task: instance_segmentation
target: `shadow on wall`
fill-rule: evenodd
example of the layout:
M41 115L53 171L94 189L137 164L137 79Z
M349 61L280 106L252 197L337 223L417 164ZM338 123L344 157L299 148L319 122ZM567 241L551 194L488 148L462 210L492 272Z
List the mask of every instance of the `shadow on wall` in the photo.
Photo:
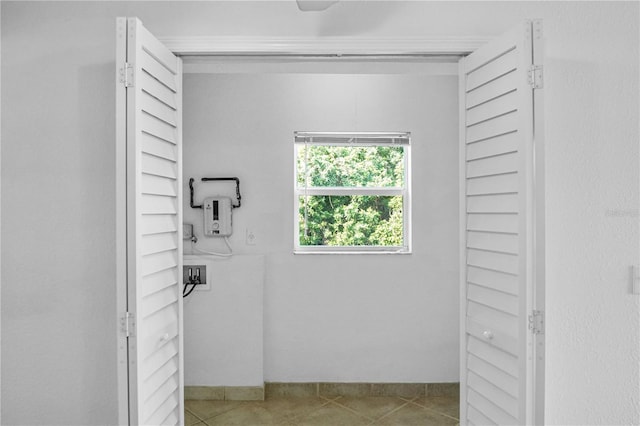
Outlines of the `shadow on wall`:
M331 6L328 10L321 12L299 12L302 13L309 13L322 14L318 28L318 35L323 36L327 35L334 36L349 36L375 33L375 30L381 27L395 15L399 12L400 9L405 7L404 2L380 2L373 5L354 1L347 1L343 0ZM357 15L360 19L352 19Z

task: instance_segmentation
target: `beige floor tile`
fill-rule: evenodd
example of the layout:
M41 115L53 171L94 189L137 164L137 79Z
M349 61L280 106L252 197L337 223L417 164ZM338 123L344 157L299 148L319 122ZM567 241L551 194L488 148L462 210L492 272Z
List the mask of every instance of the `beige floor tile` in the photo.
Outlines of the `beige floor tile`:
M206 419L205 422L208 426L213 426L226 425L230 426L235 425L249 426L278 425L291 425L290 420L280 412L274 410L270 410L261 403L256 402L243 405L225 412L217 416Z
M228 425L256 426L269 425L291 426L320 425L325 426L391 425L395 426L410 425L456 425L458 421L458 399L453 397L421 397L409 399L396 397L371 396L359 397L284 397L270 398L265 401L242 402L238 401L213 401L191 400L185 401L185 422L187 426L205 426Z
M415 404L408 404L373 423L376 425L397 426L439 426L454 425L458 424L458 421L449 417L441 415L435 412L417 405Z
M305 416L295 419L295 424L299 426L352 426L367 425L371 423L369 419L356 414L349 410L332 402L331 403L323 406Z
M202 423L201 419L200 419L193 414L187 410L185 410L185 426L194 426L200 423L201 424Z
M244 402L234 401L201 400L187 400L185 403L185 408L197 417L203 420L216 416L248 403Z
M268 410L276 413L280 413L282 418L294 419L303 417L325 405L329 404L331 400L319 397L302 398L304 397L293 397L291 398L275 398L269 399L263 402L263 407Z
M372 420L376 420L408 403L407 401L394 397L364 397L360 398L352 397L344 397L340 398L335 401L336 404L345 406L359 414Z
M437 412L454 418L459 420L459 399L454 397L421 397L413 400L412 399L412 403L422 406Z

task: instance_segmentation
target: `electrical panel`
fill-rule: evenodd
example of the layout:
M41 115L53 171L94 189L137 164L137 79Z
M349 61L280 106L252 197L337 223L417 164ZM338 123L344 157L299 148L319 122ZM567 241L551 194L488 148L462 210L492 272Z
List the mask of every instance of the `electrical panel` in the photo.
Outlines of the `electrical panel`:
M211 197L205 199L203 203L204 227L204 235L210 237L226 237L232 235L232 205L231 198L225 197Z

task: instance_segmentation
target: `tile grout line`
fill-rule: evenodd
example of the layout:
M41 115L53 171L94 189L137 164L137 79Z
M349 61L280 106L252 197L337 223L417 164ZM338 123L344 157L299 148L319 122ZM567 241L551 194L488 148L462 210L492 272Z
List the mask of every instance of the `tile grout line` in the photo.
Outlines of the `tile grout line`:
M323 401L323 403L319 406L312 409L305 413L293 415L289 420L291 420L295 422L304 418L322 408L328 406L332 402L340 398L339 396L332 399L327 398L327 397L318 396L316 397Z
M433 408L422 405L414 401L418 398L416 398L413 400L408 402L416 406L427 410L446 417L459 421L459 418L457 418L437 410Z
M201 423L204 422L204 419L200 418L195 412L190 411L185 405L184 410L188 412L198 419Z
M377 419L372 419L371 417L364 415L351 408L341 404L337 402L339 398L335 399L337 400L331 401L332 402L340 408L345 409L360 417L370 421L371 422L375 422L376 420Z
M403 404L390 411L377 419L376 418L373 422L375 423L387 417L401 409L409 404L412 401L407 401L407 400L403 398L398 398L406 402ZM412 398L415 399L419 397L417 397Z
M459 419L457 418L433 409L426 407L422 407L427 410L443 416L457 421L459 422Z

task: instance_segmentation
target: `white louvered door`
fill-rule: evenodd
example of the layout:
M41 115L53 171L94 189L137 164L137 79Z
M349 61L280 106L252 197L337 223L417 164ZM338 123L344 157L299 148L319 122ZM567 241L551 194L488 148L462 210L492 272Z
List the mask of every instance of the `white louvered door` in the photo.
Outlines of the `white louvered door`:
M534 125L534 89L530 82L536 41L541 37L541 22L527 22L500 38L479 49L460 61L461 155L461 424L478 425L515 425L541 423L542 400L535 397L535 388L541 386L542 362L535 363L534 345L542 341L541 330L529 330L529 314L543 302L535 298L535 236L537 231L535 182L542 182L536 177ZM538 351L541 357L543 347L539 346Z
M182 203L181 164L182 65L180 60L154 37L137 18L118 18L118 56L126 56L126 64L118 64L120 89L119 102L126 96L126 113L118 113L118 120L126 119L126 149L122 153L126 158L126 288L127 311L131 317L128 336L128 423L138 425L183 424L182 295L179 279L182 267L181 210ZM126 40L122 40L122 31L126 31Z

